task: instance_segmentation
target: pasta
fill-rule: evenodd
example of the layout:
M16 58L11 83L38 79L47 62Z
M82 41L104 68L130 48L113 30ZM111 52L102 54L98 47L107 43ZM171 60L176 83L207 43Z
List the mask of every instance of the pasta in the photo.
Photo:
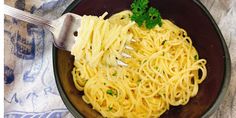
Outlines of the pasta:
M80 38L76 42L71 53L75 56L74 67L72 72L74 84L79 91L84 91L83 99L87 104L91 104L93 108L99 112L103 117L122 117L137 118L159 117L172 106L186 105L190 98L196 96L198 90L198 86L207 77L206 63L206 59L199 59L199 55L194 47L190 38L185 30L178 27L168 20L162 19L163 24L161 27L157 26L150 30L140 27L130 20L130 15L133 13L127 10L119 13L115 14L108 19L104 20L106 13L100 17L92 16L83 16L79 34ZM115 60L118 59L128 64L127 67L118 66ZM122 51L132 56L132 58L123 58L119 55ZM127 44L135 50L128 50L123 47ZM135 42L131 41L135 38Z

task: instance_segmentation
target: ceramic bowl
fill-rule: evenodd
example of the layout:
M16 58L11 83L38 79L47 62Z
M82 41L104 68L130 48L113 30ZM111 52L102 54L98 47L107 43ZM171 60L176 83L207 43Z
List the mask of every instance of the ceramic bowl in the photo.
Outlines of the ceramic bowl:
M158 8L161 14L164 19L168 19L172 21L180 27L185 29L192 40L194 45L199 53L200 58L205 58L207 61L207 65L206 65L208 73L207 77L203 83L200 86L198 94L190 100L188 104L184 106L172 107L160 117L167 118L189 118L208 117L216 110L223 98L229 85L231 64L228 49L226 45L223 37L217 25L210 14L204 6L197 0L151 0L150 5ZM73 64L74 58L70 53L53 47L53 54L54 72L57 86L63 101L71 113L76 117L88 117L92 118L97 117L102 117L99 113L92 109L91 105L87 105L82 99L83 92L79 92L75 87L72 78L71 72L73 68ZM77 0L69 6L65 12L70 12L75 13L81 15L93 15L100 16L106 11L111 15L120 11L130 9L131 0Z

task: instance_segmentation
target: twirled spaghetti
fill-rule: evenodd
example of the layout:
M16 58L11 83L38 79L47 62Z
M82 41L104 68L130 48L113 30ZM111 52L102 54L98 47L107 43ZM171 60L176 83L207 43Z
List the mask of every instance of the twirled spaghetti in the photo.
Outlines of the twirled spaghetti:
M77 40L72 52L75 57L74 68L72 72L75 86L80 91L84 91L83 100L87 103L92 105L94 109L101 113L105 117L126 117L135 118L160 117L171 105L175 106L187 104L190 98L195 96L198 91L198 85L206 78L207 72L205 65L207 60L203 59L200 59L196 50L193 46L190 38L187 34L185 30L178 27L171 22L167 20L162 19L163 24L161 27L157 26L150 30L140 27L139 27L130 20L131 11L124 11L114 15L108 19L104 21L105 13L102 17L88 16L82 16L82 25L79 31L80 39ZM120 59L129 65L127 67L117 66L115 59ZM132 56L132 58L122 58L119 56L121 52L125 52ZM124 49L125 45L129 45L135 49L133 50ZM131 39L135 39L137 42L131 42Z

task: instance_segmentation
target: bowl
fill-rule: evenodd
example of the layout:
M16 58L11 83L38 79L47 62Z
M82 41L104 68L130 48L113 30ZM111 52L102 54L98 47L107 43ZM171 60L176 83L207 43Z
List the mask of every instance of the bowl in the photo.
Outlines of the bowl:
M200 84L198 93L195 97L191 98L188 104L183 106L172 107L160 117L177 118L187 118L208 117L216 110L220 103L223 99L229 84L231 71L231 65L230 58L227 46L221 33L217 25L210 14L200 1L196 0L151 0L150 5L158 8L161 14L164 19L168 19L175 23L178 26L185 29L192 40L194 45L199 53L200 57L207 59L207 66L208 75L202 84ZM66 106L72 114L76 117L102 117L99 113L92 109L91 105L86 104L82 99L83 92L79 92L75 87L72 78L71 72L73 68L73 64L74 58L69 52L58 49L55 47L53 47L53 65L56 82L58 89L62 99ZM106 11L111 15L120 11L130 9L130 5L132 2L132 0L90 0L76 0L66 9L65 13L70 12L75 13L81 15L93 15L100 16Z

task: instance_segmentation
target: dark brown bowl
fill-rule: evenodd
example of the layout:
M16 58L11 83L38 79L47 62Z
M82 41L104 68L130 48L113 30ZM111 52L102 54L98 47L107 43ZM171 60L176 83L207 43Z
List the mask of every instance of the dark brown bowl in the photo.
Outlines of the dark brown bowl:
M230 78L231 69L231 65L229 53L223 37L220 31L212 17L203 5L197 0L151 0L150 4L155 7L159 9L163 18L168 19L172 21L177 25L185 29L193 40L193 44L199 52L201 58L205 58L207 61L207 65L208 75L206 79L200 86L198 94L193 98L192 98L188 104L184 106L172 107L162 115L162 117L175 118L186 118L209 117L216 109L219 105L223 98L227 90ZM59 91L63 101L71 113L76 117L102 117L99 113L94 110L81 99L83 93L78 91L75 87L72 78L71 72L73 67L73 63L74 57L68 52L60 50L54 47L53 50L53 54L54 72L57 85ZM131 0L81 0L73 2L71 6L69 6L66 12L72 12L81 15L94 15L101 16L106 10L111 15L120 11L125 10L130 8Z

